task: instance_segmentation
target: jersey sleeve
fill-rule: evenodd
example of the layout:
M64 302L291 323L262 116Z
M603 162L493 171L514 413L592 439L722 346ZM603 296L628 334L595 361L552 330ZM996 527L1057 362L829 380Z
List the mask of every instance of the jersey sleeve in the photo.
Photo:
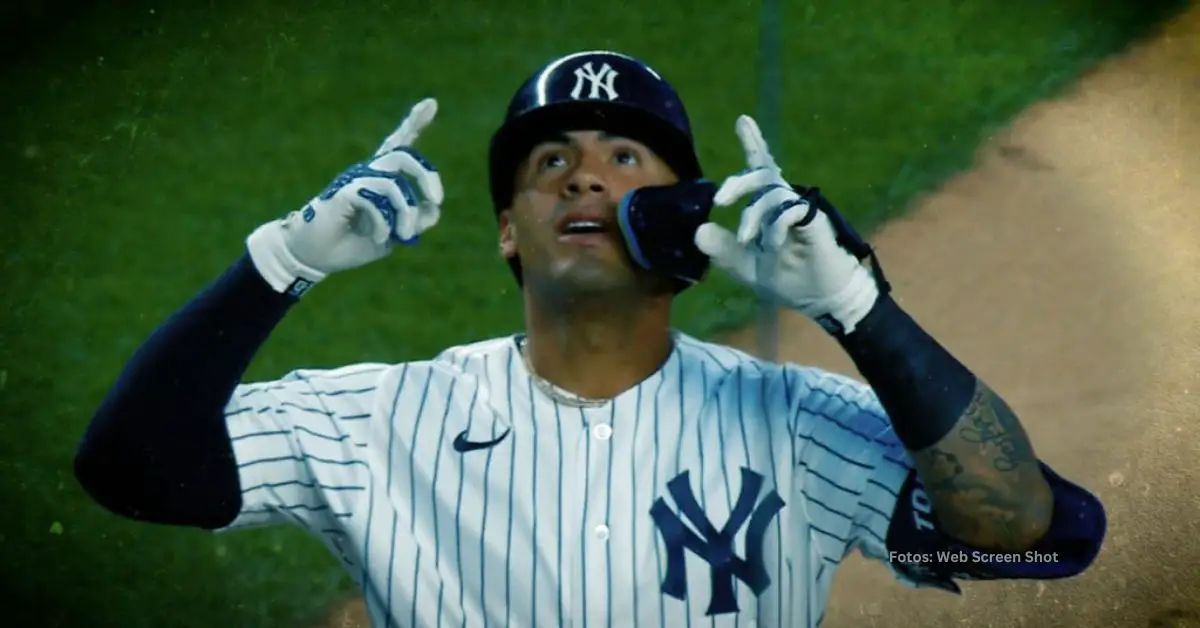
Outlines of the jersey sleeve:
M918 478L910 456L896 436L873 391L851 379L829 374L817 374L806 377L797 411L798 472L800 489L813 524L830 528L823 537L828 551L838 557L856 549L868 558L884 562L901 581L915 587L934 587L960 594L959 580L1054 579L1074 576L1086 569L1098 554L1105 533L1106 521L1103 506L1091 493L1061 477L1046 465L1041 465L1055 495L1055 510L1050 531L1038 545L1028 551L1008 554L978 550L959 542L942 531L931 503Z
M912 467L905 452L895 439L885 413L871 390L850 378L813 369L798 369L787 376L792 400L795 499L804 506L804 522L815 550L826 563L836 564L856 548L868 558L887 559L886 539L888 526L902 487Z
M224 411L239 476L243 504L236 518L221 531L291 522L317 534L340 528L339 520L350 516L367 486L367 467L362 455L377 387L387 367L383 365L366 364L325 371L294 371L278 381L238 385Z

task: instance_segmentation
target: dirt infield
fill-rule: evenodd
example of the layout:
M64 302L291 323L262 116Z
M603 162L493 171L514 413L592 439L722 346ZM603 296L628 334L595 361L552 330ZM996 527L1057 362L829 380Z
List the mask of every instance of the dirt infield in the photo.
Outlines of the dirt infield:
M968 584L963 597L903 587L885 569L856 558L838 571L826 627L995 626L1200 627L1200 350L1200 7L1170 25L1164 35L1097 69L1061 98L1034 106L981 151L976 167L918 204L910 218L893 222L872 240L905 308L1007 398L1025 421L1041 456L1060 471L1095 490L1109 508L1110 532L1105 549L1090 572L1069 582ZM784 315L780 329L780 358L855 374L842 352L811 323ZM753 331L733 341L753 348Z
M1025 421L1041 457L1064 474L1096 491L1108 507L1110 531L1105 550L1088 574L1062 582L968 584L962 597L903 587L882 566L851 558L839 571L826 621L826 627L1051 626L1200 628L1200 377L1200 162L1200 11L1197 7L1167 27L1165 34L1096 69L1065 96L1033 107L980 151L977 166L921 201L908 218L894 222L873 239L900 301L921 323L1008 399ZM847 359L814 325L785 313L781 318L779 358L855 374ZM347 628L366 626L357 600L337 611L326 625ZM754 351L754 332L736 333L730 342Z

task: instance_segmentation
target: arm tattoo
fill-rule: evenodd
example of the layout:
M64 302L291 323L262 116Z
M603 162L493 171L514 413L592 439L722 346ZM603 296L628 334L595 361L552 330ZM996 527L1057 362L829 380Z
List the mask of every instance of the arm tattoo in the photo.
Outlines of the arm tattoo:
M953 429L933 446L912 454L918 474L929 493L943 530L967 544L985 549L1020 550L1035 544L1049 527L1053 506L1052 492L1043 475L1029 439L1014 413L1003 400L978 380L973 396Z
M838 335L838 340L877 395L888 414L898 440L911 452L919 478L926 489L942 531L967 545L989 550L1016 551L1034 546L1048 531L1053 512L1053 495L1028 438L1010 407L924 330L888 296L883 295L853 333Z
M987 447L992 450L991 466L999 473L1011 473L1020 470L1023 465L1036 464L1037 460L1027 436L1012 410L997 396L980 382L956 432L963 442L979 445L981 449Z

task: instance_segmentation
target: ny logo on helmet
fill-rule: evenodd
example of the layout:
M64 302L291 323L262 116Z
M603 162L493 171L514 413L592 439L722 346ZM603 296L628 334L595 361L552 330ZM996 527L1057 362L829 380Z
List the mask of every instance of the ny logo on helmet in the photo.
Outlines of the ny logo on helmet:
M586 98L591 99L600 99L602 91L607 100L616 100L618 96L615 87L614 82L618 74L609 64L604 63L597 72L590 60L575 70L576 83L570 94L573 99L581 99L586 83L588 91Z

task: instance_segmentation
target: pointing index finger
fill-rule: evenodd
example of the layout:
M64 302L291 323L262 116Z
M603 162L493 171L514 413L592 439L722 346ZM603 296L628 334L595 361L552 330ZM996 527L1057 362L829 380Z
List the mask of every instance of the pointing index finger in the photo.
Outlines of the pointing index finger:
M761 168L778 169L775 161L756 121L748 115L741 115L735 125L735 131L739 138L746 153L748 165L752 168Z
M411 146L425 129L432 122L438 111L438 104L435 98L426 98L414 105L407 116L395 131L387 137L376 151L375 156L377 157L403 146Z

